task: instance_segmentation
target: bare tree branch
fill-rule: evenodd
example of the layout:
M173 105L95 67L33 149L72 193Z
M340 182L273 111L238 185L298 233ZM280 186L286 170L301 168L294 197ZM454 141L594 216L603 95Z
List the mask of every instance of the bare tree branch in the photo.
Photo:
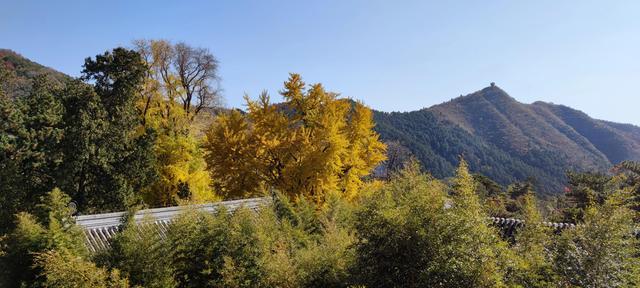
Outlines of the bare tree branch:
M192 118L205 108L219 106L221 101L218 72L218 62L208 49L202 48L195 48L184 43L173 44L164 40L138 40L133 43L136 48L151 67L151 77L160 84L163 94L171 101L179 100L182 107L188 115Z

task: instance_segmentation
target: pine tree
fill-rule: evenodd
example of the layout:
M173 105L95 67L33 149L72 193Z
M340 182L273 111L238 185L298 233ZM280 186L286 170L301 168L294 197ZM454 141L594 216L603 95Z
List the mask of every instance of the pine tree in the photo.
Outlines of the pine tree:
M141 201L140 191L150 183L155 177L153 146L155 142L155 135L151 130L140 129L135 108L135 100L141 87L146 66L140 57L136 52L117 47L111 52L86 59L82 79L92 81L95 85L90 85L77 81L70 81L62 92L65 111L65 136L62 144L64 154L63 165L59 175L61 187L71 195L82 211L120 210L131 204Z
M34 80L32 89L28 96L20 99L19 104L22 110L24 135L20 138L23 149L21 160L22 189L26 192L27 197L24 201L23 211L31 211L30 207L39 202L39 198L55 187L55 176L63 157L60 145L64 136L63 121L64 109L60 100L56 94L60 89L52 85L43 75Z
M13 215L19 211L27 211L32 212L40 197L52 189L55 185L55 176L62 159L60 143L63 136L62 118L63 110L61 103L54 93L58 90L44 77L37 77L33 82L33 86L28 94L16 100L12 100L0 93L0 109L2 113L0 128L0 183L0 206L1 210L0 231L7 230L11 225L14 219Z
M65 85L63 103L65 107L65 114L63 120L65 124L64 138L61 144L64 156L58 178L58 183L78 204L79 210L87 212L96 209L100 210L118 207L122 207L123 201L119 194L119 189L114 189L111 178L110 165L114 156L110 150L105 147L104 143L107 139L106 130L108 125L107 116L98 96L90 86L79 81L71 81Z
M23 123L23 117L21 111L16 107L16 103L0 90L0 184L0 219L0 235L9 231L14 221L14 215L20 208L24 204L22 200L26 197L25 192L21 187L20 176L20 162L21 155L20 138L24 134Z

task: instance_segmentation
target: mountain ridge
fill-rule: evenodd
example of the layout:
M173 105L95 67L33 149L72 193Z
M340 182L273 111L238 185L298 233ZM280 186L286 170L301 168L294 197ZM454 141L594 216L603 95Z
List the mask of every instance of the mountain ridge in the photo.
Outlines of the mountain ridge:
M428 170L439 176L450 176L458 160L447 160L448 165L436 163L421 156L428 154L439 156L448 153L454 153L472 159L470 165L473 170L495 179L502 184L508 184L510 180L522 181L529 177L537 179L540 183L540 189L546 194L558 193L563 187L565 171L570 170L606 172L611 166L625 160L640 160L640 127L630 124L624 124L594 119L583 112L566 106L538 101L528 105L520 102L492 83L492 85L472 93L426 108L414 111L398 113L375 112L376 123L380 125L376 129L385 141L398 141L412 151ZM408 130L404 124L388 118L405 118L404 121L412 122L419 118L433 123L418 127L414 125ZM426 129L428 125L456 127L463 131L454 132L449 128L449 132ZM496 164L513 168L503 173L512 174L512 180L495 173L504 169L488 167ZM459 138L464 138L468 142L447 142L447 133L454 133ZM420 141L430 143L429 148L415 143L417 134ZM435 139L443 139L441 143L424 140L428 138ZM430 116L414 116L418 114L429 114Z
M25 95L31 88L33 80L39 76L44 76L54 83L60 84L71 77L52 68L47 67L36 62L32 61L16 52L12 50L0 48L0 78L3 82L0 86L4 91L12 97L19 97Z
M483 174L504 185L529 179L536 181L540 194L556 194L563 190L566 170L606 172L612 165L624 160L640 160L640 126L595 119L583 112L568 106L539 101L529 104L521 103L493 83L491 85L475 92L429 107L407 112L385 112L374 110L375 129L384 141L396 141L410 150L426 169L437 177L448 177L453 175L460 156L464 157L473 172ZM60 84L72 77L32 61L11 50L0 48L0 80L3 73L9 73L12 80L1 84L3 89L12 97L19 97L28 91L34 78L43 75ZM212 121L210 116L205 122Z

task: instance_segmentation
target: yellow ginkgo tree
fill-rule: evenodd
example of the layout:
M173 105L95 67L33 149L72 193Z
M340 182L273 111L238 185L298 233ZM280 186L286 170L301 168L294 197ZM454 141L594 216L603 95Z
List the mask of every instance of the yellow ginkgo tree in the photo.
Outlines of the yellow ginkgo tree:
M200 202L214 201L218 198L213 192L210 179L196 133L192 127L194 119L185 109L180 97L185 93L178 74L170 66L174 48L170 43L160 40L136 41L137 50L145 59L148 69L144 84L140 92L136 106L141 116L141 132L152 129L157 134L154 149L156 160L157 180L143 190L143 197L146 203L152 206L161 206L174 205L181 201Z
M246 114L236 111L220 115L207 132L204 146L208 168L211 173L216 191L229 198L235 198L258 194L267 189L277 189L295 199L302 195L322 204L327 193L337 193L347 198L352 198L361 186L364 177L370 174L377 164L384 159L385 146L373 130L372 112L362 104L346 99L339 99L337 94L325 91L321 84L306 86L299 74L291 74L281 93L285 101L280 104L272 104L267 93L262 93L256 102L246 98L248 109Z

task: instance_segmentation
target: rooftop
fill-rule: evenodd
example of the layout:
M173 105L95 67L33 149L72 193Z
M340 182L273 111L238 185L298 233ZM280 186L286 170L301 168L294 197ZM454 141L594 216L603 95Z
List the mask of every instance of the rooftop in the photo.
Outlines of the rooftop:
M134 215L134 219L137 223L141 223L145 217L151 217L156 228L161 235L165 235L172 221L183 211L187 209L195 209L207 212L213 213L222 207L231 212L241 207L255 210L268 201L266 198L253 198L247 199L227 201L198 205L178 206L141 210ZM122 225L124 216L126 216L126 212L110 213L76 216L76 224L83 228L86 237L85 241L88 249L92 252L99 251L110 248L110 241L119 231Z

